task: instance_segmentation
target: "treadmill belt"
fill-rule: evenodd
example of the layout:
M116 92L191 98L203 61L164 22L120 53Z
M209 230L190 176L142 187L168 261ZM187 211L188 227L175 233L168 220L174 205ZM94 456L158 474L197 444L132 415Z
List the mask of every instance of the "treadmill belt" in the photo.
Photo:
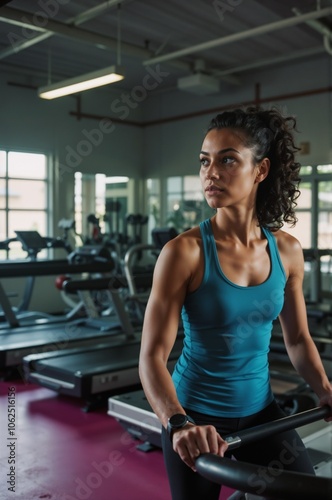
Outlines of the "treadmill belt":
M90 399L102 395L109 395L140 387L140 380L138 370L138 364L141 341L139 335L133 340L112 340L89 347L73 349L68 349L51 353L30 355L23 358L23 366L26 379L31 382L53 389L59 393L86 399ZM180 354L183 344L183 334L179 333L169 358L168 367L171 371Z
M74 380L75 376L85 377L86 376L99 374L111 370L123 370L137 366L137 362L139 354L140 346L139 341L131 344L123 344L110 346L106 344L102 344L99 346L92 346L88 350L72 352L64 352L49 359L40 359L34 363L34 370L50 377L59 377L60 374L62 380L69 381Z
M127 336L119 328L109 331L98 330L90 326L86 325L81 321L73 321L47 325L40 325L28 328L18 328L5 333L0 333L0 369L4 369L20 365L24 357L31 354L40 353L46 354L46 353L77 347L91 346L95 347L97 343L105 342L112 337L119 337L122 341Z

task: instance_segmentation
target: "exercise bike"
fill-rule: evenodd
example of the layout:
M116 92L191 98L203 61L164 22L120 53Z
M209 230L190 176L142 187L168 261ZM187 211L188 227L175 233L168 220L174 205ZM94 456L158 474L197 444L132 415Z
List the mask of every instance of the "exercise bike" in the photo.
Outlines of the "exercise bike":
M195 462L197 472L209 480L238 490L227 500L332 500L332 478L320 477L307 474L280 470L271 481L260 481L259 485L251 478L264 477L271 477L271 472L268 467L259 466L208 453L200 455ZM315 408L248 429L240 431L235 435L224 437L228 444L228 451L239 447L287 430L296 428L330 416L332 409L328 406Z

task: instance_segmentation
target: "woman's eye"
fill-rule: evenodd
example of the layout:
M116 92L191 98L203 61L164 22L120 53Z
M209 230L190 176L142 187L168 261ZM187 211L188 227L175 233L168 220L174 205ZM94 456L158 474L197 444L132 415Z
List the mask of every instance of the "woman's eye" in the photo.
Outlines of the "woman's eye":
M201 166L207 166L208 164L208 160L205 158L201 158L200 161Z
M211 160L214 161L215 161L216 166L217 164L231 166L235 161L234 157L230 156L225 156L219 159L217 157L216 160ZM200 165L204 167L209 167L210 163L210 159L206 158L200 158Z
M234 158L229 156L226 156L222 158L221 163L226 164L224 163L229 164L234 162Z

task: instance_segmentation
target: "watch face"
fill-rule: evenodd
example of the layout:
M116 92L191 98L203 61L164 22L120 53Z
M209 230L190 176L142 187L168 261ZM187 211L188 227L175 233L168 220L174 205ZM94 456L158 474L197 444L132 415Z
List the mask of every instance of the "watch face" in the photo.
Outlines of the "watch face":
M180 414L175 414L177 415L173 415L170 419L169 422L171 426L176 428L179 427L183 427L188 421L188 419L186 415Z

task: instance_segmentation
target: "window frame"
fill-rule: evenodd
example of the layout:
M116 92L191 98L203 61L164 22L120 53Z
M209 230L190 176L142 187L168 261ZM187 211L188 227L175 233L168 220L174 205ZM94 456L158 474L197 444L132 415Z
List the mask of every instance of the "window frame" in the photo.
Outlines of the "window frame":
M2 229L1 241L11 238L15 238L15 234L12 233L10 225L10 213L16 213L28 212L39 213L43 215L46 234L42 234L42 236L50 236L52 210L51 195L51 187L52 181L51 177L50 158L48 154L44 151L20 149L13 149L1 147L0 153L4 153L5 157L4 172L0 171L0 180L4 182L5 193L4 194L4 206L0 206L0 215L4 217L4 226ZM44 208L31 208L27 207L21 208L11 208L9 197L9 185L10 181L27 181L32 184L35 181L45 183L45 193ZM26 176L28 177L14 176L10 176L9 154L16 153L30 155L40 155L44 157L45 161L45 178ZM10 247L6 250L1 250L1 255L5 255L5 260L20 258L26 258L25 252L20 250L13 244L12 248ZM27 227L23 224L17 229L24 230L31 230L31 226ZM49 251L44 250L43 255L49 256Z

